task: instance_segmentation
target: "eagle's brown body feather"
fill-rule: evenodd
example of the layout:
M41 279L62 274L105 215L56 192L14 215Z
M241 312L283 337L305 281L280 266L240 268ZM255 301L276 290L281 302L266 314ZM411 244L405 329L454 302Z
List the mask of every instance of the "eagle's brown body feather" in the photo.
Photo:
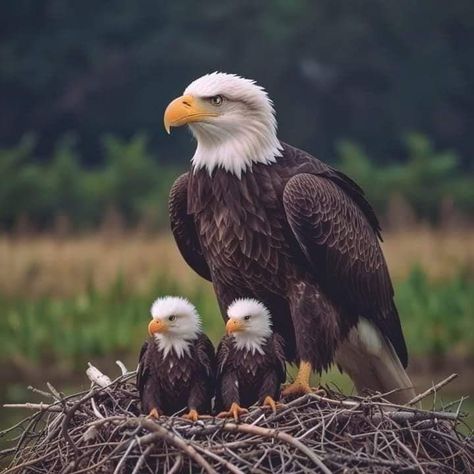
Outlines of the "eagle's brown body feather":
M183 256L195 271L212 282L224 317L227 306L237 297L253 297L261 301L272 314L274 330L284 337L286 355L289 360L308 360L317 371L325 369L333 360L336 349L361 316L371 321L394 347L403 365L407 365L407 353L398 315L393 302L393 290L385 261L378 242L380 228L374 213L359 187L346 176L304 152L284 144L283 155L273 164L256 164L239 178L221 169L215 169L211 176L203 169L190 172L177 179L170 193L170 213L172 230Z
M137 375L137 385L141 401L143 413L147 414L154 408L163 414L171 415L185 408L194 409L201 413L210 413L211 407L211 400L214 394L215 376L215 358L214 347L206 335L200 334L196 340L191 343L190 351L179 358L172 349L165 358L153 339L149 338L144 344L141 350Z

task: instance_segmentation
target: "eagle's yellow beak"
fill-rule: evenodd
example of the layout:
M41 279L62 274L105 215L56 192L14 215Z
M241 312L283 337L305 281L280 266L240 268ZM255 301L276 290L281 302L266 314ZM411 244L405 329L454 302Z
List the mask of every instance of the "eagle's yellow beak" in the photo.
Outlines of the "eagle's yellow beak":
M211 110L209 105L199 99L194 98L192 95L184 95L173 100L167 107L164 114L164 126L167 132L170 133L171 127L178 127L191 122L196 122L201 120L206 117L214 117L218 115L212 110Z
M227 333L229 334L242 331L245 329L244 325L241 320L233 319L232 318L227 321L226 328Z
M160 320L156 320L154 319L149 323L148 328L148 332L150 336L151 336L156 333L162 333L167 331L168 329L168 325L164 322Z

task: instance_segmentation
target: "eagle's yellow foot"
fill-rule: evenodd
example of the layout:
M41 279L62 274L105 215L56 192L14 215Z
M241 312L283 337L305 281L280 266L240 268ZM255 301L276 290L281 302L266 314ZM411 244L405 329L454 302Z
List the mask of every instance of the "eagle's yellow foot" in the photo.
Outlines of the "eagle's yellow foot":
M187 414L183 415L183 418L191 421L195 422L199 419L199 415L197 411L195 409L191 409Z
M157 419L160 417L160 414L157 408L152 408L149 414L148 413L148 418L152 418Z
M279 407L283 406L282 404L276 401L271 397L270 396L266 396L262 404L262 407L270 407L273 412L275 413Z
M297 397L305 395L312 392L312 388L310 387L309 383L303 383L297 380L291 384L287 385L282 391L282 397Z
M234 402L228 411L224 411L218 414L217 417L220 418L229 418L233 417L236 422L238 421L240 416L246 413L248 413L248 410L239 406L240 405Z
M282 392L282 396L286 397L291 396L291 397L302 396L312 392L310 385L310 377L312 370L311 364L306 361L301 361L299 367L298 373L296 378L294 382L284 388Z

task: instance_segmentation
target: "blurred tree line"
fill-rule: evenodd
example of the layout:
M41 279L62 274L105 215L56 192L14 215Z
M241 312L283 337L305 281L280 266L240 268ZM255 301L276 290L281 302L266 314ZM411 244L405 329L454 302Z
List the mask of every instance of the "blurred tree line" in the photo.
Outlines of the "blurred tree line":
M461 166L468 167L474 145L474 3L470 0L352 0L276 0L269 2L250 0L163 1L157 0L84 0L77 2L61 0L18 0L0 2L0 145L12 148L24 134L33 131L38 136L34 156L46 158L54 154L55 160L43 169L50 189L60 186L60 176L68 176L79 161L102 166L102 172L110 173L110 194L118 185L117 168L136 165L108 162L118 142L108 143L109 151L101 153L101 138L105 132L128 139L141 129L150 136L150 148L163 163L183 163L193 146L187 134L178 134L174 140L164 140L161 117L166 104L194 78L217 69L253 78L267 88L277 107L281 138L330 161L336 153L335 144L342 138L360 144L376 162L404 161L411 151L403 147L399 138L415 129L432 139L436 148L455 150ZM97 174L84 170L77 181L97 195L97 203L106 201L109 192L97 184ZM77 134L79 156L64 144L54 151L59 138L71 130ZM76 206L81 219L89 219L98 209L85 209L71 194L64 198L62 206ZM31 163L21 172L24 184L33 177L37 166ZM52 204L41 200L35 204L37 213L44 213ZM134 215L146 204L139 200L127 211ZM391 167L390 183L405 168ZM85 192L65 185L67 193ZM439 167L451 166L447 158ZM16 152L26 153L25 143Z
M100 165L83 167L74 135L65 135L56 145L49 160L38 160L35 154L35 141L33 136L25 136L16 147L0 149L0 228L7 230L40 230L55 229L61 231L94 229L100 226L141 227L149 231L168 227L167 198L170 186L183 168L162 164L151 148L145 134L138 134L127 140L110 135L102 137ZM437 224L446 217L473 215L474 209L474 175L464 172L456 153L436 151L424 135L412 134L405 139L407 158L405 163L380 164L371 158L358 146L348 140L338 144L338 158L335 165L353 177L364 189L378 212L389 225L394 223L393 203L399 203L394 215L402 226L412 224L414 220L422 219Z

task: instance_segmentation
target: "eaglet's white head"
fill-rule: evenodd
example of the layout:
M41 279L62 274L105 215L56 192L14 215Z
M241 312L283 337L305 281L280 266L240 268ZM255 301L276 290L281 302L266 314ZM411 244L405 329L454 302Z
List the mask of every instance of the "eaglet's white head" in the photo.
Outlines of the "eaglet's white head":
M277 126L273 105L265 90L253 81L233 74L216 72L198 78L184 90L184 95L172 101L165 110L164 121L166 130L188 124L197 142L197 147L192 160L194 170L205 168L211 174L215 168L221 168L239 177L254 164L259 163L269 164L275 162L277 157L281 156L282 147L277 137Z
M149 323L148 330L149 334L155 341L165 357L173 350L180 359L185 353L189 354L190 343L197 338L201 330L201 321L198 313L195 307L187 299L180 297L166 296L157 299L153 304L151 308L152 321Z
M269 310L260 302L254 299L246 298L236 300L228 307L227 314L229 318L226 325L227 332L234 337L235 345L238 349L243 349L251 351L253 355L256 351L263 354L263 345L272 333L272 323Z

